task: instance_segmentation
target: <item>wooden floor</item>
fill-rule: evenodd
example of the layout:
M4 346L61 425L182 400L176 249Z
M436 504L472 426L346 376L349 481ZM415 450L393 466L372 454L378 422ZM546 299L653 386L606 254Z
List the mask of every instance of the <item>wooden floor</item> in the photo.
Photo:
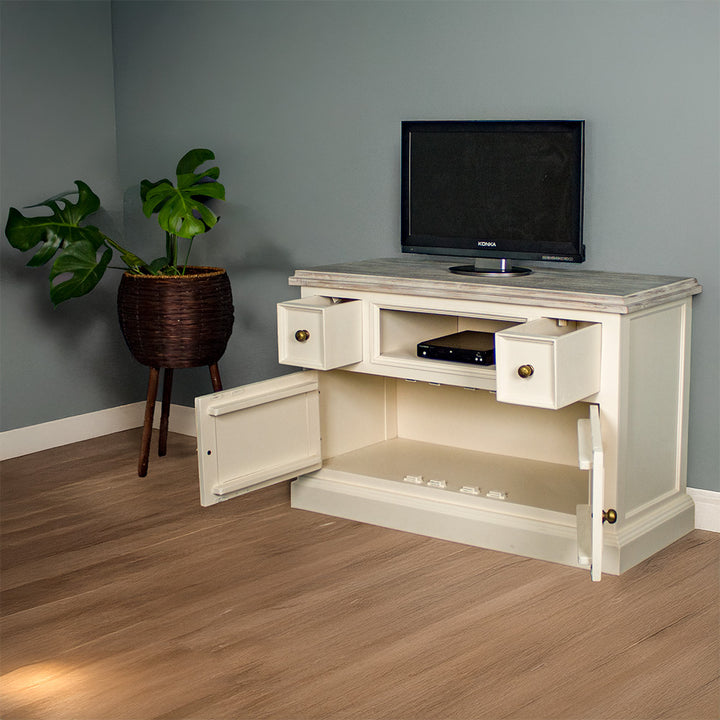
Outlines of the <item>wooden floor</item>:
M361 718L423 719L578 718L717 720L720 714L719 645L720 534L696 531L622 576L591 583L583 571L345 521L289 508L287 484L280 485L207 509L199 507L194 440L174 434L167 458L152 457L147 479L135 477L139 432L131 431L3 462L2 467L2 720L46 720L248 719Z

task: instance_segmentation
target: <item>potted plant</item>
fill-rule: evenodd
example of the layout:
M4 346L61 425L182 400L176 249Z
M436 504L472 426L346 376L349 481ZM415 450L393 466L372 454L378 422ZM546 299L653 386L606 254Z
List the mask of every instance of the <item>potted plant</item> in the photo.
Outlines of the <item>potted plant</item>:
M132 354L141 363L151 368L139 475L146 474L149 442L159 370L165 367L165 381L160 439L160 454L165 455L170 396L173 369L209 365L214 390L222 389L217 364L225 350L233 326L233 308L230 282L224 269L192 266L188 263L194 237L213 228L219 219L205 203L210 199L225 200L225 188L218 180L218 166L198 173L199 166L215 157L209 149L192 149L182 157L176 168L176 184L165 178L154 182L143 180L140 187L143 211L148 218L154 214L165 233L165 254L148 262L84 221L100 208L100 200L85 182L75 181L77 191L62 193L30 207L48 207L53 214L27 217L15 208L10 209L5 231L9 244L23 252L40 246L27 264L32 267L44 265L54 258L50 271L50 298L54 305L88 294L99 282L115 256L124 264L118 295L118 314L123 335ZM187 246L181 259L180 239L185 239ZM76 203L68 198L77 194Z

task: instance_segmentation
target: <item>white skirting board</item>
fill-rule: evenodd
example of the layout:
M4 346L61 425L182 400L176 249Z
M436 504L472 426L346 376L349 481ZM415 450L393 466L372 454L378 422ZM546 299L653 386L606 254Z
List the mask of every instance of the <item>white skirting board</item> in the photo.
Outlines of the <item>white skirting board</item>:
M688 488L688 494L693 500L695 504L695 527L698 529L720 532L720 492L701 489Z
M145 402L131 404L7 431L0 433L0 460L8 459L51 448L142 426ZM720 492L701 489L688 488L688 493L695 503L695 528L720 532ZM194 408L172 404L170 415L170 431L191 436L196 435ZM160 412L158 403L155 414L155 427L159 425Z
M144 419L145 401L11 430L0 433L0 459L4 460L64 445L142 426ZM172 404L170 414L169 431L192 436L196 435L194 413L194 408ZM159 427L160 415L160 402L155 407L154 427Z

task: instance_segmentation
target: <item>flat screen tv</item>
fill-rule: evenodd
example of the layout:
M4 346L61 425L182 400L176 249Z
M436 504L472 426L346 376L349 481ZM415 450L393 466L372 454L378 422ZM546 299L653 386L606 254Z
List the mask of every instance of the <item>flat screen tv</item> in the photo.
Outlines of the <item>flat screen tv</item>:
M584 174L584 121L404 121L402 125L402 252L475 258L475 264L449 268L454 272L473 274L527 274L532 270L512 266L514 259L579 263L586 259L582 233ZM493 267L484 267L483 259L494 258Z

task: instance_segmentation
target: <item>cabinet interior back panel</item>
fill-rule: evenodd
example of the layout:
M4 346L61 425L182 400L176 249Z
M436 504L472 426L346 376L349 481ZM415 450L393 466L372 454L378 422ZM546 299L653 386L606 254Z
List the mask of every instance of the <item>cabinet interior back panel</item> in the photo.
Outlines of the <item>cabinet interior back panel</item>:
M397 382L398 436L405 438L498 454L503 454L546 462L577 466L578 460L577 433L577 419L587 417L587 403L577 403L560 410L549 410L516 406L497 402L493 393L481 390L435 386L424 383Z
M430 339L453 333L458 331L458 317L451 315L391 310L386 309L380 311L380 326L379 330L380 342L379 350L381 354L403 354L415 357L417 344Z

